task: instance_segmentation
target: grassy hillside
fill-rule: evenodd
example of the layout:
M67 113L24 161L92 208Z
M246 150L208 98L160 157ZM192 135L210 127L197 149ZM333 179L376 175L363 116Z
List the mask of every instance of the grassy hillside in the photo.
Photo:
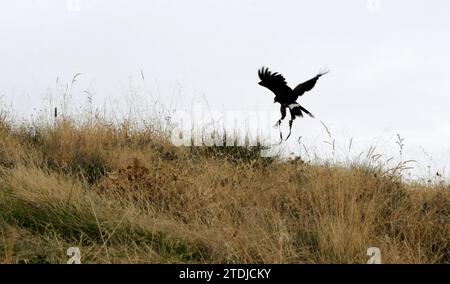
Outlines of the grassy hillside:
M148 129L134 131L126 125L116 126L98 120L78 126L67 118L52 126L14 126L5 120L0 123L0 263L65 263L69 257L65 254L69 247L80 247L83 263L366 263L368 247L380 247L383 263L450 263L450 190L444 185L406 184L396 175L382 173L379 169L363 165L355 166L315 165L296 160L285 162L259 156L260 148L216 147L175 147L161 134Z

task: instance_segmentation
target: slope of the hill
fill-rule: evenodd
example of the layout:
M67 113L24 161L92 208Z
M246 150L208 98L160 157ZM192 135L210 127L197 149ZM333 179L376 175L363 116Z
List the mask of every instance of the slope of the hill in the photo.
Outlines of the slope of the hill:
M53 126L32 126L13 127L7 122L0 123L0 263L66 263L68 247L80 247L82 263L355 263L367 263L367 247L379 247L383 263L450 263L450 191L447 185L404 184L398 176L388 175L365 165L342 167L331 165L315 165L298 160L285 162L259 157L259 148L225 147L174 147L168 140L149 129L134 131L126 126L117 127L99 121L78 126L66 119Z

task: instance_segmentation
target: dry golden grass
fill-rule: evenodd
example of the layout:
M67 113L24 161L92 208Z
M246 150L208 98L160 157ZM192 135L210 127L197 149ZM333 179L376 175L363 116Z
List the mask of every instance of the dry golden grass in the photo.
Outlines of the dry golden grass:
M405 184L399 176L382 174L381 170L367 166L323 166L294 161L284 162L258 156L259 148L209 148L173 147L164 135L147 130L134 130L129 126L119 127L100 121L79 126L67 119L52 126L12 127L6 122L0 123L0 263L66 263L68 247L79 246L84 263L367 263L366 249L373 246L381 248L382 263L450 263L450 191L447 185Z

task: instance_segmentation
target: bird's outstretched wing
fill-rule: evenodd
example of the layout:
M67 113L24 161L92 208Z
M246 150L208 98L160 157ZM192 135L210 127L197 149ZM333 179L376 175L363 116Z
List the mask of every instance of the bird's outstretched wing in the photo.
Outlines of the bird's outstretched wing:
M320 72L313 78L307 81L300 84L296 87L294 88L293 93L294 94L296 100L300 95L301 97L304 93L309 91L314 88L315 85L318 79L322 76L330 72L328 71L323 71L325 72Z
M265 87L272 91L276 96L282 96L287 94L291 94L292 90L287 84L284 77L280 74L276 72L274 73L270 72L267 67L263 67L259 70L258 71L258 75L261 81L262 82L259 82L260 85Z

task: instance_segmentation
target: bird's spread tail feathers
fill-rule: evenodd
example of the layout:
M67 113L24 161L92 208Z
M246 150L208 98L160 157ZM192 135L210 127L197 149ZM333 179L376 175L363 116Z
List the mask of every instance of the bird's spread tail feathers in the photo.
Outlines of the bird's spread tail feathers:
M292 117L295 118L297 116L303 117L303 112L309 115L310 117L315 118L313 114L308 111L307 109L303 108L300 104L296 103L295 103L288 106L290 110L291 114Z

